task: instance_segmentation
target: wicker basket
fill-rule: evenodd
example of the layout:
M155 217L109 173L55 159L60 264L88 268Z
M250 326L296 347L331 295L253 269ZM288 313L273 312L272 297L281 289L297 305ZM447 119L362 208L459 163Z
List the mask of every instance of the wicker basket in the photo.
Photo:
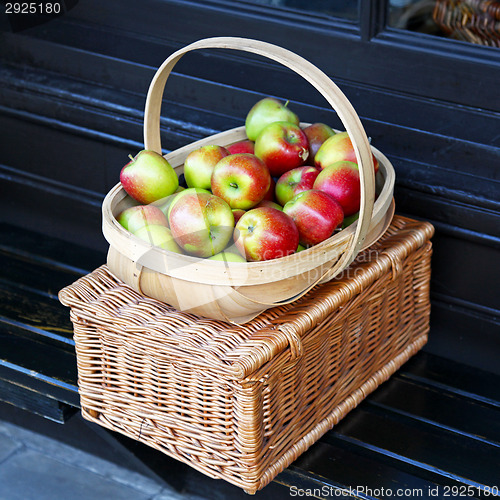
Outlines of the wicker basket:
M494 47L500 47L500 2L497 0L436 0L435 6L433 12L433 18L436 23L443 31L447 35L458 40Z
M297 301L267 310L257 318L243 325L234 325L181 312L157 300L144 297L117 278L104 265L59 293L61 302L70 307L75 337L82 413L85 418L144 443L188 464L211 477L224 479L252 493L262 488L342 418L425 344L429 325L429 290L432 225L395 216L389 229L377 243L361 253L342 276L316 287Z
M135 237L117 222L116 217L120 211L132 205L133 201L118 183L108 194L103 203L103 233L110 245L107 264L113 273L137 291L172 305L178 310L194 313L205 317L237 323L246 323L268 308L295 301L318 283L330 279L348 266L360 250L370 245L381 236L389 224L394 211L393 196L395 173L390 161L379 151L371 147L357 114L345 96L327 76L308 61L285 49L259 41L237 38L212 38L196 42L174 53L161 65L151 83L146 101L144 121L144 148L161 152L160 133L159 129L162 95L168 76L179 59L188 52L200 49L235 49L266 56L286 66L300 75L313 85L336 111L352 140L359 166L362 189L360 216L357 222L323 242L299 253L271 261L231 264L177 254L155 247ZM246 138L244 127L238 127L190 144L164 156L180 174L186 156L193 150L205 144L217 144L225 146ZM375 183L372 152L379 161L379 172Z

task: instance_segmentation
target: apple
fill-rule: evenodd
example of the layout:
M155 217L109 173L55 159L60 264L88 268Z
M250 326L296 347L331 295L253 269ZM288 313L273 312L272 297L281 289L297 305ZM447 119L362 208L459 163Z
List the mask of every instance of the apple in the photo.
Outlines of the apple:
M348 161L357 163L357 160L351 140L347 132L339 132L329 138L323 143L314 157L315 165L322 169L338 161ZM379 165L377 160L372 153L375 175L378 171Z
M120 173L120 180L124 189L133 199L142 204L149 204L174 193L179 185L179 181L176 173L170 164L161 154L148 150L141 150L134 158L130 155L131 161L124 166Z
M340 203L344 212L344 216L347 217L359 211L360 207L361 193L360 177L357 163L346 161L339 161L328 166L321 171L314 183L313 188L327 193Z
M132 233L134 233L141 228L147 225L156 225L167 226L167 220L165 214L157 207L153 205L141 205L135 206L126 209L120 213L117 219L120 224Z
M293 254L297 249L299 242L299 233L297 227L291 218L283 212L274 208L268 207L261 207L252 209L245 213L240 219L236 225L234 232L234 237L235 245L247 261L258 261L269 260Z
M272 201L276 201L275 198L275 188L276 184L275 180L271 177L270 187L269 188L263 199L266 200Z
M255 208L262 207L271 207L281 211L283 210L283 207L277 203L273 201L267 200L262 200L262 201L258 203L255 207Z
M154 206L160 209L164 214L167 219L167 228L168 226L168 210L170 206L170 205L175 198L178 193L185 190L185 188L181 186L179 186L173 194L166 197L158 200L147 206Z
M149 243L154 246L177 253L183 253L181 249L174 239L170 230L165 225L147 225L140 228L133 233L135 236Z
M228 250L225 250L213 256L209 257L210 260L222 261L227 262L247 262L243 256L241 254L233 252Z
M301 245L306 246L316 245L330 237L338 226L342 223L344 216L342 208L339 203L328 194L318 190L312 189L300 193L285 204L282 210L294 220L299 232L299 241Z
M200 188L188 188L179 191L167 199L160 207L164 212L166 216L168 222L170 212L172 207L182 196L186 194L201 193L211 194L212 193L208 190Z
M228 204L222 199L212 194L203 192L189 192L185 190L181 195L170 207L168 219L172 235L179 246L188 254L200 257L209 257L222 251L230 241L234 231L234 219L232 211Z
M308 139L309 145L309 156L313 160L320 147L327 139L335 134L335 131L329 126L325 124L320 122L316 122L304 128L303 130Z
M224 157L230 154L224 147L216 145L205 145L189 153L184 162L184 174L186 183L189 188L195 187L209 190L211 187L211 178L215 165Z
M247 211L240 209L232 209L233 214L235 223L236 224L241 217Z
M231 154L243 153L247 153L254 154L254 142L250 140L243 140L232 144L226 147L227 151Z
M237 208L247 210L253 207L261 201L269 189L271 181L270 173L264 162L254 155L245 153L241 153L227 156L219 161L215 167L212 175L211 186L213 194L225 200L233 209Z
M281 121L269 124L260 133L255 142L255 155L262 159L269 169L272 176L281 176L284 172L303 165L309 156L308 141L306 136L299 126L289 122Z
M255 141L262 130L268 125L273 122L280 121L284 121L293 123L299 126L299 119L297 115L288 108L288 101L284 104L275 98L267 97L260 100L252 107L247 115L245 122L245 127L247 138L252 141Z
M359 216L359 212L354 213L354 214L344 218L344 220L342 224L342 229L346 228L358 220Z
M290 200L299 193L313 188L313 184L321 170L313 166L301 166L286 172L277 180L275 191L277 201L283 206Z

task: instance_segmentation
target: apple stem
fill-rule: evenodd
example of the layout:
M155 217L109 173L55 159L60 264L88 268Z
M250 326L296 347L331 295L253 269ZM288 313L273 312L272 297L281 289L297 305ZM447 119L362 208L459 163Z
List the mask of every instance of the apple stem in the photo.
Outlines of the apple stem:
M133 162L134 158L130 153L128 156Z
M288 99L284 105L284 107L287 107L289 103L289 101Z

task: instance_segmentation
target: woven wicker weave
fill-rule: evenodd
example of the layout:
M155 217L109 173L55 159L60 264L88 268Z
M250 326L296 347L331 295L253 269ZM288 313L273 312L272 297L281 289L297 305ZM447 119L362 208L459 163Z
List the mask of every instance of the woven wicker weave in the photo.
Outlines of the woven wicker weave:
M496 0L436 0L435 6L433 12L433 19L446 35L456 39L478 44L495 47L500 47L500 1Z
M316 287L295 303L270 309L245 325L235 325L179 312L165 304L141 295L114 277L104 265L60 292L60 301L71 307L77 355L82 414L85 418L140 441L186 463L212 477L225 479L251 493L261 489L422 347L427 339L429 316L429 287L432 225L396 216L384 237L369 249L362 252L341 277Z

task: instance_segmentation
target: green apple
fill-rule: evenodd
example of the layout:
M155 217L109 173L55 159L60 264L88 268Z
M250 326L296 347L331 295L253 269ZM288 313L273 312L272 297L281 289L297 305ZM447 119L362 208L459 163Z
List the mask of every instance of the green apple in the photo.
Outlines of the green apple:
M227 262L246 262L245 258L241 256L241 255L231 251L225 250L213 256L209 257L210 260L222 261Z
M159 208L163 213L167 219L167 227L168 225L168 210L171 204L175 198L177 194L185 190L185 188L181 186L179 186L174 193L164 198L158 200L152 203L151 206L154 206Z
M342 229L344 229L346 228L355 222L359 217L359 212L354 213L354 214L344 218L344 220L342 224Z
M149 204L157 200L173 194L179 185L178 177L175 171L169 163L161 154L148 150L142 150L134 157L130 157L131 161L124 166L120 173L120 181L124 189L133 199L142 204Z
M177 253L183 253L181 249L175 241L170 230L166 226L160 225L147 225L142 227L133 233L135 236L149 243L154 246Z
M262 130L271 123L278 121L284 121L299 125L299 118L293 111L288 108L288 101L284 104L275 98L267 97L257 102L253 107L252 107L247 115L245 122L245 126L246 134L249 140L255 141Z
M165 215L158 207L151 205L140 205L138 206L130 207L121 212L117 218L118 222L126 229L133 233L146 225L160 225L167 226L167 220Z
M223 158L230 154L224 147L216 145L205 145L193 151L186 157L184 165L184 175L188 188L201 188L209 190L211 187L211 178L215 165Z

